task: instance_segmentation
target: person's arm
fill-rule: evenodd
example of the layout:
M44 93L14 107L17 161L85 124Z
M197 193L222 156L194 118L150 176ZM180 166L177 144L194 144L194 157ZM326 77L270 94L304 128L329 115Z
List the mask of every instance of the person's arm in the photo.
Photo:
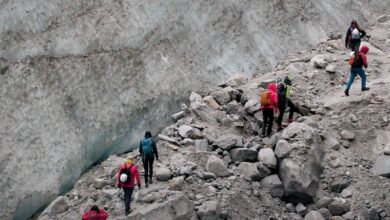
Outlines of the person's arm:
M142 141L141 139L139 146L139 152L142 157L143 152L142 147Z
M345 41L345 47L348 48L349 48L349 40L351 32L351 30L349 27L348 30L346 34Z
M363 65L366 69L368 66L367 58L365 54L361 53L361 57L363 62Z
M135 167L135 171L134 172L135 178L137 182L138 187L141 188L141 184L139 172L137 168L138 167Z
M360 31L361 35L361 39L362 38L366 36L366 32L362 29Z
M153 141L153 152L156 158L156 160L159 160L157 146L156 147L156 143L157 142Z
M119 183L120 175L122 168L122 166L120 166L120 167L117 174L116 186L119 187L120 186Z

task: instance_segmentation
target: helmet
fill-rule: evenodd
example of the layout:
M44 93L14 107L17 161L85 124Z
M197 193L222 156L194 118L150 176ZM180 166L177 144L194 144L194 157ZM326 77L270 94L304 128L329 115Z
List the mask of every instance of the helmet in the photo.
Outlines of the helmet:
M126 174L122 173L120 176L120 181L123 183L127 181L128 176Z

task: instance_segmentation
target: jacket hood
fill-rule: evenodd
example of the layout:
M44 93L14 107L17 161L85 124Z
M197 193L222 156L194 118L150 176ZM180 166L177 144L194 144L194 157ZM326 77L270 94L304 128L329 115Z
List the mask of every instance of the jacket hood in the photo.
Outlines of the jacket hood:
M268 87L269 90L276 93L277 91L277 87L276 83L270 83Z
M360 52L364 54L367 54L369 50L370 49L366 46L362 46L360 49Z

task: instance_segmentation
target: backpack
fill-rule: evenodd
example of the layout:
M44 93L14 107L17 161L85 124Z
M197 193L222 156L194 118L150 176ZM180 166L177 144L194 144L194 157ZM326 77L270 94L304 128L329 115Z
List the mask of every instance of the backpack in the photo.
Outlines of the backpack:
M351 33L351 39L356 40L361 38L360 33L360 31L356 28L354 28Z
M150 138L146 138L148 139L144 139L141 141L142 151L143 155L141 155L145 158L146 157L152 157L153 155L153 140Z
M268 91L263 92L261 93L260 102L261 106L267 106L271 105L270 97L271 93Z
M120 182L124 184L128 184L130 183L132 178L131 169L132 168L134 164L133 164L128 168L127 169L126 164L124 164L124 168L121 171L119 176L123 175L124 173L127 176L126 181L122 182L120 178Z
M353 52L353 54L352 52L348 61L349 64L352 65L358 60L360 54L355 52Z

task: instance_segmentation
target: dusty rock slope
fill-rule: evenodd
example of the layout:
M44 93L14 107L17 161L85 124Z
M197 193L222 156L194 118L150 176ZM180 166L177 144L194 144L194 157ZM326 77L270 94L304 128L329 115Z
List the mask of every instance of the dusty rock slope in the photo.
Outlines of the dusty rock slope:
M390 147L389 143L390 125L390 93L388 89L390 82L390 35L390 16L379 17L377 24L368 31L370 38L364 43L370 47L369 66L367 70L369 91L361 93L359 79L354 84L349 97L343 95L343 86L349 67L347 60L350 53L343 46L343 39L333 36L317 45L315 49L303 51L280 63L277 69L248 81L243 75L235 76L204 96L192 93L187 103L182 105L182 110L172 117L175 123L165 128L158 136L158 145L161 161L155 162L155 182L147 188L136 190L132 205L132 213L127 218L123 214L122 192L114 188L116 170L127 155L114 156L94 167L79 179L72 190L54 201L44 212L37 215L36 219L76 219L93 204L106 207L113 219L300 219L311 220L332 219L349 220L362 219L367 220L390 219L390 169ZM268 83L288 74L294 82L292 98L303 108L308 109L309 115L297 115L295 122L268 138L260 138L258 134L262 119L258 104L258 95ZM325 63L322 67L316 67L315 61ZM142 172L141 163L138 159L137 164Z

